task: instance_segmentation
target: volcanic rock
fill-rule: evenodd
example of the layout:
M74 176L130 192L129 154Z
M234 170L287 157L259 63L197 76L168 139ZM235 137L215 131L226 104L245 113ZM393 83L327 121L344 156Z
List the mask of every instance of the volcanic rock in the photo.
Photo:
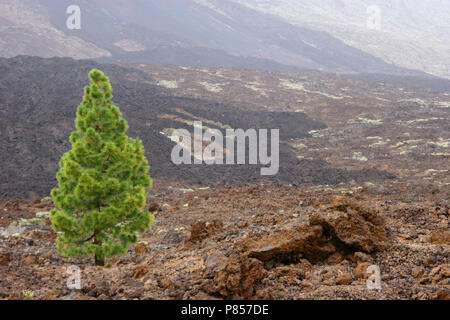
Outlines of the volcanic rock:
M450 245L450 231L436 231L438 232L433 232L431 236L429 241L434 244L441 244Z
M148 269L144 266L138 266L134 269L133 273L133 277L134 279L138 279L144 276L144 275L148 273Z
M261 261L251 258L249 258L245 255L233 255L228 259L227 263L219 268L212 279L207 279L203 285L204 291L209 294L232 298L238 296L248 299L254 297L260 284L262 279L266 276L266 272Z
M313 215L310 219L310 225L320 225L334 237L349 247L368 253L384 250L388 245L388 241L384 221L380 216L373 212L366 210L351 202L346 201L342 201L333 207L334 211L328 211L324 213Z
M135 247L135 252L139 255L143 254L148 252L147 248L144 243L138 243Z
M353 272L356 277L360 279L366 279L368 276L366 272L367 268L369 267L369 263L365 262L361 262L360 264L359 262Z
M11 253L9 252L5 252L7 253L0 253L0 266L8 266L9 263L11 259Z
M328 263L339 263L346 254L356 251L372 252L385 249L388 242L384 221L374 213L366 211L353 204L342 202L333 206L333 210L318 214L314 214L309 218L309 223L283 231L279 234L267 236L251 245L249 256L265 262L272 260L288 264L298 261L302 256L314 264L329 259ZM370 258L364 257L365 261Z
M223 224L220 220L216 219L208 223L207 223L201 220L191 225L191 235L188 241L193 242L198 242L203 240L223 230Z

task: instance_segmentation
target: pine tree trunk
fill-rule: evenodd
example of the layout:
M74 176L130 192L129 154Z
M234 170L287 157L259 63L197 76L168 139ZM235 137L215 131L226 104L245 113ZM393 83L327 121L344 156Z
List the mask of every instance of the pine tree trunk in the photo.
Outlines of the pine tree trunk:
M102 259L100 259L97 255L96 253L95 256L95 265L98 266L104 266L104 258ZM94 239L94 244L101 245L101 242L97 240L96 236ZM97 231L94 232L97 233Z
M100 260L96 254L95 257L95 265L98 266L104 266L104 260Z

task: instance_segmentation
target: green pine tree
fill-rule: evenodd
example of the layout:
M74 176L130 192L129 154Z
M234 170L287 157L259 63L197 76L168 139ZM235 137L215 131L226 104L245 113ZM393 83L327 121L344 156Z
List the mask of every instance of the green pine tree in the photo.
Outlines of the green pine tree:
M50 212L51 221L55 231L61 232L57 239L57 248L62 255L79 257L84 255L95 256L95 265L104 265L105 258L126 252L130 244L138 241L137 231L143 232L151 226L154 218L149 211L144 210L148 190L152 182L148 174L149 166L144 154L143 146L140 139L131 139L126 134L128 127L127 122L122 118L119 108L111 102L111 88L109 80L100 70L94 69L89 73L90 85L85 87L83 100L77 111L76 129L69 138L73 148L63 155L59 164L61 168L57 174L58 187L52 190L51 195L57 208Z

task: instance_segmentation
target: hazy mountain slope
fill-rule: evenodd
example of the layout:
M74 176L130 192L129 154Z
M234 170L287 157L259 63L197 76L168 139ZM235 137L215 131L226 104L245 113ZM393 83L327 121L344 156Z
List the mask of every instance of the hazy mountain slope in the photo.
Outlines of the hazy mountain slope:
M249 56L274 60L282 64L291 65L306 69L316 69L330 71L355 72L372 72L403 73L404 71L366 53L347 45L325 32L294 26L287 22L274 16L263 14L227 0L213 1L208 2L196 0L185 1L171 0L138 0L116 3L115 7L105 0L94 0L89 2L92 7L95 3L98 8L108 7L108 13L123 20L128 24L133 23L166 33L174 34L182 38L187 39L199 46L223 50L237 56ZM81 6L84 1L79 1Z
M446 0L398 0L394 1L378 0L322 0L318 1L310 0L231 0L248 7L279 16L294 24L328 32L348 44L402 67L413 69L417 69L440 76L450 78L450 2ZM381 22L380 30L372 30L367 27L367 20L370 14L367 10L369 6L379 6Z
M162 31L151 27L144 21L154 18L148 13L156 10L152 7L148 7L145 2L141 3L137 0L126 2L116 1L112 2L90 1L77 1L82 11L82 26L80 30L69 30L65 27L67 15L61 14L72 1L68 0L40 0L41 3L47 7L51 23L64 32L70 35L75 35L87 41L95 43L111 52L112 56L101 61L127 61L157 64L172 64L194 66L213 66L244 67L257 69L298 71L297 67L284 65L275 61L251 57L240 57L230 54L223 50L214 49L204 46L199 46L196 42L171 32L171 28ZM158 18L169 24L169 20L165 21L163 15Z
M111 56L108 51L91 43L84 41L77 37L68 35L51 25L45 7L40 5L38 1L30 0L0 0L0 56L5 57L11 57L23 54L36 55L44 57L63 56L70 56L74 58L95 58L103 56Z
M423 73L399 68L356 48L352 47L323 31L293 25L282 18L260 12L229 0L212 1L200 0L131 0L127 1L87 0L27 0L23 2L4 0L9 7L0 16L0 27L4 35L0 44L0 56L8 57L24 53L38 56L103 57L110 61L120 61L197 66L219 66L289 71L312 69L334 72L351 73L357 72L424 75ZM70 30L66 27L67 7L75 3L81 7L81 30Z

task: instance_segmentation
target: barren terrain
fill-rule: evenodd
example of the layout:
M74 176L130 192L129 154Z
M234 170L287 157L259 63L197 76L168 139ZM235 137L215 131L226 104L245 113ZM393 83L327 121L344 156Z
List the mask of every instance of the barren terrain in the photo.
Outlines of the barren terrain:
M56 168L50 162L57 161L67 146L73 112L77 102L77 92L64 102L55 98L46 102L64 106L67 127L51 127L52 121L44 122L48 141L55 139L51 133L54 129L60 142L52 159L37 157L30 167L21 166L15 179L24 179L21 190L35 200L22 200L14 179L2 184L4 198L0 206L0 299L17 299L450 299L449 166L449 120L450 92L377 82L320 73L283 73L217 68L195 68L127 64L102 68L111 73L113 88L117 88L115 99L130 124L133 133L143 137L155 180L148 198L148 206L155 216L155 223L125 255L109 259L106 267L93 267L93 258L63 258L57 254L54 239L47 213L53 205L46 192L54 182L48 179ZM186 123L199 117L219 125L269 127L286 124L282 139L285 157L280 160L281 177L263 181L243 167L240 171L201 168L191 173L186 169L163 165L163 158L152 155L170 152L171 142L164 134L164 129L187 127ZM72 265L81 267L82 290L71 290L66 287L67 268ZM380 267L381 289L371 289L366 285L372 265ZM37 184L30 184L39 170L34 164L48 163L48 171L38 176ZM34 62L18 60L16 70L30 70ZM4 128L11 148L19 137ZM79 87L85 82L81 71L76 79ZM122 88L114 79L129 80ZM147 106L148 113L141 112L140 105ZM190 178L198 175L201 184ZM4 63L0 68L9 68L10 64ZM172 115L169 122L163 114ZM25 79L25 72L17 81ZM157 142L158 149L150 147Z

